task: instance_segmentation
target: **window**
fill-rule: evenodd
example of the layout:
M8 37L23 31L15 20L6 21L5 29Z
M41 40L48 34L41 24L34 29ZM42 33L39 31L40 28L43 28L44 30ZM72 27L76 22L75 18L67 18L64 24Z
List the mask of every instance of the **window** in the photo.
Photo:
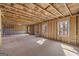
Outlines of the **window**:
M35 32L35 34L38 34L39 32L39 26L37 25L34 26Z
M61 21L59 22L58 23L58 35L63 36L68 36L69 32L69 21Z
M30 27L28 25L28 33L30 33Z
M46 23L42 25L42 31L43 33L48 32L48 24Z

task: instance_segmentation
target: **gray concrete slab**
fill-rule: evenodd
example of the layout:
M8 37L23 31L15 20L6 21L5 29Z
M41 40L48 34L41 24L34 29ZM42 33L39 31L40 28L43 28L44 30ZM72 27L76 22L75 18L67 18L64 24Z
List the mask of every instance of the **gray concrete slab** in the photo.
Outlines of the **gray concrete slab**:
M37 37L32 35L24 34L19 34L17 35L11 35L3 37L2 46L0 49L1 49L0 53L2 53L0 55L13 56L78 56L79 54L79 47L78 47L71 45L59 42L53 41L54 40L49 40L45 38Z

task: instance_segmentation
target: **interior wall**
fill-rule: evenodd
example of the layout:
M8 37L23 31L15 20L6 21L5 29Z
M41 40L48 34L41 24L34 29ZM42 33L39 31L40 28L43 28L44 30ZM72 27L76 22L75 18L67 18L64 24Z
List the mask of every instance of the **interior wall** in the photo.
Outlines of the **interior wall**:
M25 34L27 30L26 27L27 26L21 25L14 25L10 24L7 24L3 25L3 29L2 27L3 31L2 33L4 37L4 35L8 35L19 34Z
M47 22L39 23L40 24L39 28L36 29L40 31L39 32L40 36L48 38L54 40L56 40L68 43L73 44L77 45L75 44L77 43L76 40L76 16L72 16L68 17L59 19L54 20L56 19L48 21ZM67 36L60 36L57 34L58 30L57 26L57 22L62 21L64 21L67 20L69 21L69 35ZM45 23L49 24L48 25L48 32L46 33L42 33L42 25ZM38 25L37 23L35 26ZM79 26L79 23L78 24Z
M34 35L34 25L31 25L30 28L31 33L30 34Z
M18 22L14 21L19 19L14 19L10 17L4 16L2 22L2 29L3 31L2 32L3 36L8 35L19 34L23 34L27 33L27 26L22 23L23 22L17 21ZM22 20L21 18L20 20Z
M15 27L14 25L15 34L23 34L27 33L27 27L24 25L16 25Z
M34 26L34 33L35 35L39 35L39 24L35 25Z
M69 17L57 20L57 23L59 21L63 21L68 20L69 22L69 35L67 36L63 36L57 35L57 40L58 40L69 43L74 44L76 44L76 32L75 28L76 30L76 25L74 24L76 24L75 20L76 22L76 17L75 16L71 16ZM58 27L57 26L57 28L58 28Z

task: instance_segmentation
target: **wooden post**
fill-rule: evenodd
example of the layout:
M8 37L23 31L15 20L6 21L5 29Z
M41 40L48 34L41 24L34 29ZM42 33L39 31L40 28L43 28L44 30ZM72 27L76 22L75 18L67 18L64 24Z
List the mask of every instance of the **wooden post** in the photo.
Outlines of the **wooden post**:
M2 30L1 23L1 18L2 20L1 16L2 14L0 9L0 47L1 45L1 34Z

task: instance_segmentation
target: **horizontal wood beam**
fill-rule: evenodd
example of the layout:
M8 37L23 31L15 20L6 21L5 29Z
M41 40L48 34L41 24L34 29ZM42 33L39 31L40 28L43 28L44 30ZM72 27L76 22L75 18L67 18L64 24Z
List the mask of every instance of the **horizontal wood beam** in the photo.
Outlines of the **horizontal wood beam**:
M19 19L19 15L16 14L16 16L18 16L18 17L16 17L10 14L10 15L4 15L4 16L7 16L10 17L11 19ZM36 22L29 21L30 23L29 23L29 26L31 24L39 23L38 21ZM9 11L11 13L11 12ZM13 14L13 13L12 13ZM15 14L14 14L15 15ZM25 19L24 20L25 20ZM25 22L24 22L25 23Z
M14 18L12 19L18 20L18 19L20 20L18 21L23 21L33 23L32 21L29 21L22 18L19 18L19 17L19 15L14 16L16 15L14 14L8 13L3 16L9 15L7 16L12 16Z
M6 11L4 15L13 15L13 16L18 18L16 19L25 19L30 22L31 20L30 21L23 17L24 16L19 16L19 15L10 11Z
M14 19L14 16L9 15L5 15L5 18L8 17L9 17L8 20L8 21L11 20L9 21L13 21L17 24L18 23L23 23L28 25L29 24L35 24L32 22L33 23L29 22L23 22L15 20L19 18L16 17ZM4 22L5 20L4 18Z
M61 16L57 18L51 19L43 22L51 21L52 20L56 20L68 17L73 16L79 16L79 14L76 13L72 15L67 15L63 17L64 16ZM37 24L44 23L42 22L38 22L40 23L35 23Z
M49 11L44 9L44 8L39 5L35 3L32 3L37 6L43 10L49 13L55 17L56 17L58 16L54 14Z
M32 20L31 17L26 17L28 16L26 15L22 15L22 14L17 12L17 10L15 13L13 9L13 11L9 9L5 8L4 9L4 10L15 14L16 16L16 14L23 17L24 18L25 18L28 20L28 19L27 18L31 18L29 20L30 21L38 22L36 18L36 20Z
M34 19L36 19L34 17L36 16L30 15L29 15L25 12L20 10L20 9L13 7L7 5L1 4L0 5L6 6L5 7L13 10L22 14L27 15L26 17L30 17ZM37 18L37 20L41 18L39 18L35 17Z
M70 9L66 3L64 3L65 6L70 14L71 16L72 14L71 12Z
M25 18L29 21L31 21L35 22L35 21L31 19L27 19L27 17L21 14L14 12L10 10L5 9L6 12L11 13L16 15L14 16L19 15L17 16Z
M64 16L55 6L51 3L49 3L60 15L64 17Z
M24 12L22 13L26 13L30 16L31 14L31 16L39 19L44 19L42 18L37 16L36 14L29 12L25 9L25 10L12 6L10 6L18 10Z
M37 16L37 15L44 18L48 17L48 16L44 14L34 10L35 10L28 7L25 4L21 4L19 3L19 5L20 5L28 9L28 10L31 10L36 13ZM41 16L40 15L41 15Z
M44 17L51 18L53 17L49 16L48 16L44 14L34 10L34 9L29 8L27 5L23 4L18 4L28 9L33 11L38 14Z
M46 10L51 6L49 5L44 9Z

